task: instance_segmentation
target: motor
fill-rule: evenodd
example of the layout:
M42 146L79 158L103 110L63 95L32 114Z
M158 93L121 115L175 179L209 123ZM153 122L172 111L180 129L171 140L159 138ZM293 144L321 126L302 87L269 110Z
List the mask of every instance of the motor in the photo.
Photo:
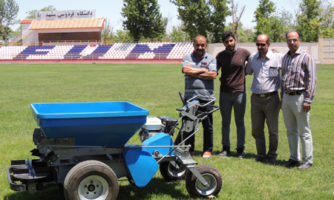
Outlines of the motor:
M140 138L141 142L142 142L151 137L161 132L163 132L173 136L175 128L177 127L178 123L179 122L175 119L171 118L167 116L162 116L156 117L152 116L148 116L146 120L146 122L142 127L139 133Z

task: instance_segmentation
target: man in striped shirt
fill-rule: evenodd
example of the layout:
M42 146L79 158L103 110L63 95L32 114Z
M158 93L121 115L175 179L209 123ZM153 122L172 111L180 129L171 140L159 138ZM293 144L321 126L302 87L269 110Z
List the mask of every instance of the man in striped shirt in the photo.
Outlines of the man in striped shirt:
M297 169L302 170L307 169L313 166L313 146L312 137L309 120L311 105L315 93L316 83L316 66L312 58L308 52L301 50L299 34L294 31L287 33L286 38L287 44L289 48L289 52L284 55L282 62L282 91L283 96L282 101L282 107L284 120L287 131L290 153L290 158L286 166L289 168L298 166L300 157L299 152L299 140L301 141L302 147L302 163Z

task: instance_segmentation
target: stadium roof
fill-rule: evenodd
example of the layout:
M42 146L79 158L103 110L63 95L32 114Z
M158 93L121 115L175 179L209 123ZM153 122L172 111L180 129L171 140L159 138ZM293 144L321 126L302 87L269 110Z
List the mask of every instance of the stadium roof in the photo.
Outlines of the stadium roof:
M33 20L31 21L27 20L23 20L22 19L21 24L29 24L30 21L32 23L31 24L29 28L31 30L35 30L64 29L79 29L96 28L103 29L105 20L104 18L85 18L83 19L74 19L54 20Z

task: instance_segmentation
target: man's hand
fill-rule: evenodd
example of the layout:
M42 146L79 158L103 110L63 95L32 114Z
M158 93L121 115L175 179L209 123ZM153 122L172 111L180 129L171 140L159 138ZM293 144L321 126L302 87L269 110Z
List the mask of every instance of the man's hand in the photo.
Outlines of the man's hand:
M304 102L303 105L303 111L305 112L309 112L311 109L311 104Z
M209 72L209 70L205 68L192 68L191 65L187 65L183 68L183 72L188 75L196 78L201 78L199 77L200 75L201 74Z

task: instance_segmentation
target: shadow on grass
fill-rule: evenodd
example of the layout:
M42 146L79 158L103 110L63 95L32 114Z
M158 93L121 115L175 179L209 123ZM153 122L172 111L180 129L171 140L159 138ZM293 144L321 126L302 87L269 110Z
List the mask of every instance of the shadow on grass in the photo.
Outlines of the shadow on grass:
M189 195L182 192L182 189L177 189L177 186L179 186L181 180L180 181L168 182L161 178L153 178L149 184L146 187L140 188L130 184L128 185L120 185L119 190L118 200L126 200L130 199L143 200L150 199L154 196L167 196L173 199L191 199ZM63 192L61 188L57 186L49 186L49 187L37 192L32 193L26 192L16 192L4 197L4 200L60 200L64 200ZM120 180L120 182L126 181L128 180Z
M285 167L285 164L288 162L285 160L277 160L273 163L271 163L266 160L262 162L260 162L260 163L268 165L273 165L281 167ZM255 160L255 159L257 155L253 153L245 153L243 159L247 159L254 160L254 162L258 162L256 161ZM229 157L238 157L237 153L231 151ZM212 152L216 155L217 155L221 152L218 151L214 151L216 152Z
M177 181L167 182L162 178L153 178L149 184L145 187L143 188L139 188L133 185L121 186L120 185L120 189L118 197L119 200L126 200L131 199L142 200L151 199L153 195L154 196L158 196L160 195L164 196L167 196L173 199L191 199L188 193L184 193L183 194L182 189L177 189L177 188L182 180Z
M29 192L16 192L12 194L8 195L4 197L4 200L46 200L64 200L63 192L61 188L56 185L52 185L54 186L50 186L40 191L34 192L33 193Z

